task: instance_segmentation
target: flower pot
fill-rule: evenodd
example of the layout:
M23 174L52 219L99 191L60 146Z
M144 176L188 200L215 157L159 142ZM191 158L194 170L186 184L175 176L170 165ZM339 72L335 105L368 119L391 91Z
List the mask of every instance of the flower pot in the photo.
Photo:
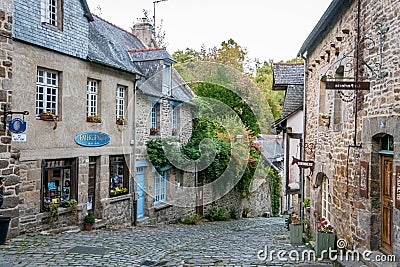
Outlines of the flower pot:
M93 227L93 224L91 224L85 223L84 226L84 230L87 231L91 231Z
M329 247L331 251L335 249L336 241L336 235L333 233L316 232L316 240L315 249L316 255L317 257L321 257L322 252L324 252L322 256L325 259L329 257Z
M302 236L303 232L303 224L289 224L290 236L290 240L292 245L299 245L303 244Z

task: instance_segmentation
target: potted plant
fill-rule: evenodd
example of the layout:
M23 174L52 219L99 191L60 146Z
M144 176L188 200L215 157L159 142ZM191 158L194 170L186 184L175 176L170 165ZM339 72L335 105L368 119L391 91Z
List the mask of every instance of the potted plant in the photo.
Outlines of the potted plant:
M303 225L299 215L295 214L293 214L290 218L289 231L290 229L290 240L292 245L298 245L303 244L303 238L302 240L303 230Z
M92 211L89 211L87 215L84 218L84 229L87 231L91 231L94 223L95 223L95 219Z
M125 118L121 117L117 117L116 120L116 124L119 125L124 125L125 123Z
M91 115L87 116L87 122L96 123L101 123L101 117L97 114L93 114L95 115Z
M306 210L307 211L309 212L310 210L310 197L306 197L308 198L304 199L303 204L303 206Z
M172 131L172 136L177 136L177 129L173 128Z
M328 258L329 254L329 249L333 250L335 249L336 235L335 235L333 226L324 218L320 218L319 222L317 226L316 240L315 247L316 255L317 257L321 257L322 252L324 251L323 255L323 258Z
M157 128L153 127L151 128L150 129L150 135L158 135L159 131Z

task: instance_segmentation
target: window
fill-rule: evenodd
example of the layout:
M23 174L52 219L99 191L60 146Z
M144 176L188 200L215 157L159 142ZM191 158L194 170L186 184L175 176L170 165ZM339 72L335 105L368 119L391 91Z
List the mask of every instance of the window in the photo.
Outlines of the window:
M162 175L161 175L156 172L155 171L154 188L154 204L156 205L162 203L166 201L166 184L167 172L163 170Z
M183 186L183 171L179 169L176 170L175 179L177 184L177 188L181 188L179 187Z
M177 135L179 118L179 112L178 107L174 107L176 108L173 108L172 113L172 134L173 136Z
M54 71L47 70L41 69L37 69L36 100L36 116L38 116L42 113L48 112L55 115L58 115L58 96L59 76L58 72Z
M152 103L152 105L150 111L150 135L158 135L159 133L159 116L160 104L158 103Z
M330 183L328 178L326 177L325 177L322 184L322 217L329 221L330 221L331 218L330 213L331 202L330 187Z
M112 197L121 195L126 194L129 192L128 187L129 189L129 184L128 169L123 155L118 155L120 156L110 156L110 161L109 165L110 169L109 171L110 175L110 196Z
M62 8L61 7L61 0L42 0L41 5L41 19L42 23L44 23L60 28L61 24L61 22L60 24L62 18L61 13Z
M43 206L45 210L50 203L62 204L62 201L66 200L77 199L77 189L76 164L76 160L72 159L60 159L58 160L48 160L44 161L43 165L42 196L42 200Z
M88 79L87 82L87 117L91 116L95 116L98 115L98 81L90 79Z
M163 70L162 87L162 93L165 95L170 95L171 93L171 65L166 63L163 66Z
M118 86L116 92L116 119L124 119L125 117L125 100L126 88L122 86Z

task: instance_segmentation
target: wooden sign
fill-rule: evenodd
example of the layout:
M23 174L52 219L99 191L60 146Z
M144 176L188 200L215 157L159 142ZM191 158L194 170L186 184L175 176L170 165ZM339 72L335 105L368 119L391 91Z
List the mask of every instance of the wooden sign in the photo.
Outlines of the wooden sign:
M310 168L310 175L314 174L313 173L314 167L314 161L302 161L294 157L291 158L293 158L292 163L292 165L297 164L299 168L304 169Z
M396 173L395 180L396 184L395 199L395 207L398 209L400 209L400 166L396 166Z
M369 90L370 88L370 82L364 82L344 81L326 81L326 89L337 90Z
M360 190L360 196L368 198L368 180L369 174L368 176L369 168L369 163L364 161L360 161L360 170L359 181L360 187L359 192Z

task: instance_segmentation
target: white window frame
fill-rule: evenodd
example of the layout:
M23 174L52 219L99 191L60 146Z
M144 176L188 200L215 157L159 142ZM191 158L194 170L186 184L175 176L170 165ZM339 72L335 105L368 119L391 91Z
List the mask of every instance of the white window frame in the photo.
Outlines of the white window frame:
M159 173L155 172L154 181L154 205L165 203L166 200L167 186L166 182L167 178L167 171L163 171L161 175Z
M175 107L174 109L173 107L172 114L172 130L174 130L175 128L176 133L177 133L179 125L179 107Z
M55 71L38 68L37 71L36 96L36 116L39 117L40 113L49 112L54 115L58 115L58 111L59 77L59 72Z
M87 117L94 115L99 115L98 110L99 89L99 81L92 79L87 79Z
M163 95L170 95L171 93L171 79L172 81L171 72L171 64L165 63L164 62L163 69L162 86L162 91Z
M121 118L121 119L125 119L125 105L126 87L124 86L117 86L116 93L116 119Z
M330 213L331 207L332 202L331 204L330 186L330 182L328 178L324 178L322 185L322 217L324 218L330 222L331 216L331 211Z
M152 103L151 109L150 112L150 128L156 128L157 130L157 122L158 110L158 106L160 106L156 103Z
M48 24L52 25L56 27L58 26L59 12L59 1L57 0L42 0L41 5L41 21Z

